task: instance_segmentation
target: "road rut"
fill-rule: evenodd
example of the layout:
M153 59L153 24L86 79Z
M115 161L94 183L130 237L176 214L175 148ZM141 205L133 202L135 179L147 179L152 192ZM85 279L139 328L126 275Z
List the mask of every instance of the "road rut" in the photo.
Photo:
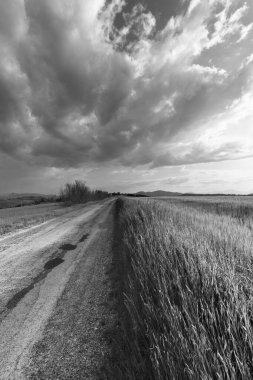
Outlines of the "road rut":
M110 349L103 335L103 327L111 317L104 303L109 293L107 270L111 260L111 249L113 229L113 203L111 200L103 203L83 207L65 216L49 222L18 235L13 238L9 237L4 241L5 247L0 253L0 303L0 379L20 380L25 379L97 379L100 367Z

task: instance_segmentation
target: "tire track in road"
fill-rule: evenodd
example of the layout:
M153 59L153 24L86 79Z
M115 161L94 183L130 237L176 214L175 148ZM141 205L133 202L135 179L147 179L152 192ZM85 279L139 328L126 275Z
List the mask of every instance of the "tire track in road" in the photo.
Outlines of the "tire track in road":
M67 251L71 250L75 250L78 246L68 243L61 246L60 247L61 251L58 255L56 251L56 257L52 259L51 259L45 263L44 268L44 269L39 275L35 277L30 285L24 288L13 296L8 302L7 304L7 308L8 310L12 310L20 302L22 298L24 298L27 293L32 290L37 283L45 279L50 272L57 266L63 263L64 261L64 257ZM85 234L86 240L89 235L90 234ZM82 242L85 240L83 238Z
M71 379L96 380L104 378L104 367L111 356L112 342L108 337L108 329L115 325L117 314L114 309L111 298L111 282L110 273L113 257L113 237L114 213L112 208L97 224L98 229L86 249L86 255L81 257L66 286L44 330L42 338L34 345L28 367L25 373L27 380L39 380Z
M78 267L80 260L88 267L91 259L89 252L89 245L95 243L100 230L99 223L104 220L106 216L110 211L112 202L110 201L98 207L94 213L90 212L90 216L81 223L77 223L77 228L70 230L72 231L61 244L57 239L57 244L59 248L55 249L47 255L48 259L44 264L43 269L28 285L17 292L8 301L6 306L5 314L0 325L0 380L16 380L28 379L24 372L29 366L29 357L32 351L34 344L42 338L44 329L72 275ZM59 265L54 265L58 261ZM60 264L58 260L63 260Z
M7 302L18 292L32 283L33 279L41 273L46 262L51 259L55 252L59 249L59 245L67 242L80 232L81 227L85 224L89 225L90 221L100 213L103 208L103 204L97 203L98 204L80 206L66 215L60 217L53 221L51 220L44 225L30 231L26 231L21 235L10 237L4 242L8 246L0 252L0 321L2 317L1 313L5 311Z

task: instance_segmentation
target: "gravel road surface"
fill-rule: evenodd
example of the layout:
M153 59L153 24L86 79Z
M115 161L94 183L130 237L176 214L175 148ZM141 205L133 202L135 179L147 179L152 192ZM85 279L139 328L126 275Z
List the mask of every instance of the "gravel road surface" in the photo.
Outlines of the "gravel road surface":
M55 219L19 233L0 239L0 379L20 380L25 379L98 379L102 377L101 368L110 350L109 344L105 337L106 326L112 317L106 303L110 289L108 271L110 265L113 234L113 200L88 204Z

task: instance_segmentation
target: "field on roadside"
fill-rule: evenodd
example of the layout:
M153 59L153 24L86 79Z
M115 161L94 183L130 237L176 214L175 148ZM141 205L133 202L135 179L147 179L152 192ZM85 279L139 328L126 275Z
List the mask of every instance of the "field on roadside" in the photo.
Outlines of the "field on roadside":
M226 215L237 218L243 222L253 218L253 196L181 196L177 197L157 198L157 200L161 200L169 203L176 204L180 204L193 207L193 208L212 213L219 215Z
M253 379L253 197L176 197L155 200L138 200L122 198L117 201L118 217L118 227L121 234L122 244L120 250L126 268L122 281L123 313L123 324L121 330L122 340L117 343L121 346L117 378L148 379Z
M28 206L8 208L0 209L0 236L5 234L11 232L24 228L30 227L61 215L66 212L66 208L65 208L58 203L51 203L49 204L44 204Z
M36 205L42 203L55 202L57 197L53 195L52 196L48 195L32 194L26 194L10 193L12 194L0 195L0 209L10 208L17 207L21 207L31 205Z

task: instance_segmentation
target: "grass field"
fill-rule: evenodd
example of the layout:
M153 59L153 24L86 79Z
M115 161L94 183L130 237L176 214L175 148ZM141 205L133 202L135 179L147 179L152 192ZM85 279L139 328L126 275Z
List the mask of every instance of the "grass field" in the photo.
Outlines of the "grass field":
M162 200L168 203L176 204L180 204L188 206L191 206L196 209L213 213L219 215L226 215L234 217L238 219L243 223L253 218L253 196L181 196L179 197L175 197L161 198L158 200Z
M51 203L49 204L44 204L28 206L8 208L0 209L0 236L1 236L7 233L16 231L20 229L30 227L63 214L67 210L61 206L57 203Z
M152 200L135 200L124 198L118 200L118 223L122 236L122 247L118 250L127 262L126 270L122 279L125 314L121 331L123 338L119 344L121 348L117 378L127 379L253 379L253 211L253 202L251 197L219 197L179 198Z
M35 205L43 203L55 202L57 198L57 197L53 195L51 196L47 195L31 194L24 194L12 193L10 194L0 195L0 209L10 208L17 207L21 207L31 205Z

